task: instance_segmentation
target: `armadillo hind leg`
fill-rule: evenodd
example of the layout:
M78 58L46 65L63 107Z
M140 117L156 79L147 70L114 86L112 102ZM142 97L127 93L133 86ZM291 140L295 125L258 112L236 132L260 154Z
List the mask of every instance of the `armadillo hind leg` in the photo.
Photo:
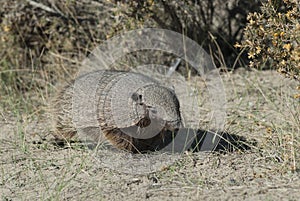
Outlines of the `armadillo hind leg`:
M73 126L72 117L72 95L73 89L72 85L68 85L63 88L51 102L50 108L52 115L53 131L53 135L56 139L61 140L69 140L75 136L76 134L76 130L74 124Z

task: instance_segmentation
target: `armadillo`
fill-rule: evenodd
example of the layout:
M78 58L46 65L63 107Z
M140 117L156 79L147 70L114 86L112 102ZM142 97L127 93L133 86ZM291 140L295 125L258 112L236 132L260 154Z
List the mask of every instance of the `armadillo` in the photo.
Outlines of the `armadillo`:
M106 70L89 73L76 79L61 90L52 105L54 113L54 137L61 139L69 139L75 136L80 132L80 136L84 136L97 143L103 140L107 141L116 148L129 151L134 153L161 149L172 137L181 125L180 104L174 90L149 77L138 73Z

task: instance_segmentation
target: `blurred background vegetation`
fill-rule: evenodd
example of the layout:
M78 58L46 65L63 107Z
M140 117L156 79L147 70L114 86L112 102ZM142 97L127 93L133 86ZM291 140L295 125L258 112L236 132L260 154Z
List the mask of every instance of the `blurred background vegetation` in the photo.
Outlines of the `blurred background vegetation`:
M0 62L1 92L8 93L14 91L23 92L33 88L45 89L47 85L55 83L59 80L65 80L75 72L80 62L98 45L104 40L126 31L139 28L154 27L169 29L184 34L199 43L206 51L212 55L217 66L225 70L234 68L247 66L251 58L250 65L260 68L275 68L288 76L299 80L299 60L300 56L299 41L300 34L299 15L299 0L248 1L244 0L192 0L180 1L148 0L85 0L81 1L65 0L56 1L50 0L14 0L0 2Z
M45 0L38 1L28 0L0 1L0 59L1 92L7 93L13 91L23 92L36 87L41 89L60 80L66 79L76 71L78 65L95 47L108 38L129 30L147 27L155 27L173 30L186 35L199 43L213 56L218 67L227 68L246 65L246 56L240 56L239 50L232 46L242 40L242 33L247 21L247 14L259 9L260 1L232 0L225 1L221 0L156 1L150 0L145 1L91 0L76 1L68 0L55 1Z

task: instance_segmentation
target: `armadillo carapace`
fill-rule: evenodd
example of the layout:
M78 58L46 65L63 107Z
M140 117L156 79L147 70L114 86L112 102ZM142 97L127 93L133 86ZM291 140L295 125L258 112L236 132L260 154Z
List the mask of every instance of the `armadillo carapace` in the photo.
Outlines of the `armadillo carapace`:
M108 140L111 144L117 148L134 152L151 151L161 149L164 145L174 134L181 124L180 106L174 90L164 86L154 79L138 73L117 71L98 71L87 74L78 78L73 82L61 90L53 103L54 110L55 138L69 139L79 132L83 135L96 143L102 139Z

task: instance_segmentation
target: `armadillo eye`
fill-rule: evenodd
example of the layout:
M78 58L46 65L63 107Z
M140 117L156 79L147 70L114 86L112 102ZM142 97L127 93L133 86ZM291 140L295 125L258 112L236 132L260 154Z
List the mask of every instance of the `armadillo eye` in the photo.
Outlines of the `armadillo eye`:
M137 93L133 93L131 97L133 101L137 102L138 100L139 95Z
M157 114L157 111L155 110L151 110L151 111L153 114Z

